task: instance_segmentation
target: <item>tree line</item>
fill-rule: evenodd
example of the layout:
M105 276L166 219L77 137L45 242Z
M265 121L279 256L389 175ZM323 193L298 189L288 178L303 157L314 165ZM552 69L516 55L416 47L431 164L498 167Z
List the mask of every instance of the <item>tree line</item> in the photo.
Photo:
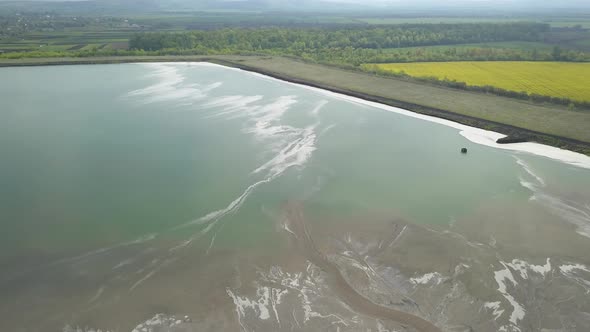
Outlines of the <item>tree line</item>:
M203 49L221 51L225 49L244 51L255 51L280 49L292 53L300 51L351 47L355 49L382 49L421 46L510 41L541 41L544 33L549 31L549 25L540 23L515 22L502 24L484 23L454 24L411 24L381 27L363 27L308 29L273 28L251 29L225 29L209 31L194 31L174 33L156 32L146 32L134 34L129 41L130 48L151 51L166 49Z
M536 49L527 50L523 49L497 48L470 46L449 46L442 48L434 48L430 47L403 49L405 48L383 50L347 48L339 49L322 49L314 51L307 51L297 52L292 54L307 60L327 63L346 64L357 66L367 63L434 62L463 61L562 61L583 62L590 61L590 54L581 51L571 50L564 51L556 47L557 51L540 51Z
M438 61L590 61L590 54L581 51L565 50L555 47L551 50L519 49L492 47L462 46L461 44L516 41L538 42L543 41L550 28L548 24L521 22L506 23L414 24L383 26L369 26L314 28L283 28L237 29L233 28L205 31L165 32L142 32L133 34L129 41L129 50L95 49L80 51L69 51L14 53L0 54L0 58L45 57L74 56L79 57L98 56L191 55L217 55L221 54L244 55L268 55L291 56L313 62L334 65L359 70L367 70L382 75L391 75L391 73L377 72L361 65L371 63ZM585 107L590 107L568 99L526 94L489 87L470 87L461 82L439 80L429 77L428 82L464 89L480 91L518 98L569 105L573 103Z
M130 39L129 46L132 51L141 50L152 53L173 55L228 54L255 54L296 56L310 61L355 66L365 63L438 61L582 61L590 61L590 54L581 51L565 50L555 47L553 51L545 51L534 49L515 49L496 47L465 47L460 44L514 41L542 41L550 26L539 23L469 23L467 24L420 24L379 27L360 27L313 29L268 28L258 29L226 29L210 31L193 31L176 33L154 32L135 33Z

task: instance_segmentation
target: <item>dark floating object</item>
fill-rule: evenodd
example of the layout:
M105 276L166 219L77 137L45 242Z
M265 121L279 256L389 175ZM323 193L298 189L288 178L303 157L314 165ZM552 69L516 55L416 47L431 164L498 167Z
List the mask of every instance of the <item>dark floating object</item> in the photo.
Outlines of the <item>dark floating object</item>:
M466 154L467 152L467 147L466 149L465 147L461 149L461 153Z
M523 136L507 136L497 140L496 143L501 144L519 143L524 142L528 142L529 140L527 137Z

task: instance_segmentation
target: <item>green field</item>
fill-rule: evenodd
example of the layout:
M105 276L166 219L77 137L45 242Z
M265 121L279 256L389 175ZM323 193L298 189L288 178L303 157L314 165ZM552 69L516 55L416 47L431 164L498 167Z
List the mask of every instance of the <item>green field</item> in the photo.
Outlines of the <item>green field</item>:
M445 62L405 63L366 65L364 67L375 66L382 70L398 73L402 72L415 77L433 77L467 83L472 86L492 86L511 91L522 92L547 96L566 98L578 101L590 101L590 63L542 62L496 62Z
M29 33L21 38L0 38L0 51L8 52L25 51L55 51L78 50L85 50L94 46L99 47L105 44L109 47L127 43L129 36L134 32L130 31L61 31L59 32L37 32Z
M448 24L463 23L498 23L509 22L532 21L530 18L510 18L492 17L488 18L474 17L455 17L434 16L430 17L368 17L358 18L357 21L369 24L376 25L405 24L433 24L444 23Z
M549 16L545 17L541 16L503 17L499 16L495 17L485 17L437 16L413 17L394 16L388 17L361 17L356 19L356 21L374 25L403 24L418 24L425 23L429 24L444 23L452 24L457 23L496 23L532 21L549 24L555 28L579 26L586 29L590 28L590 22L587 15L581 14L570 16Z
M585 29L590 29L590 19L589 21L590 16L582 14L579 16L572 17L550 18L542 20L542 22L550 24L553 27L568 27L579 26Z

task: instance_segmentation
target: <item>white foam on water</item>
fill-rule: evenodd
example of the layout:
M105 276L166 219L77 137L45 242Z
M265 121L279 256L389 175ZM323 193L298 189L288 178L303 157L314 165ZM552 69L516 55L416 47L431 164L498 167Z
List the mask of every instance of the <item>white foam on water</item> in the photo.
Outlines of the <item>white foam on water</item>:
M286 289L281 290L276 288L271 288L271 304L275 318L276 319L279 326L280 328L281 326L280 318L278 313L277 306L281 304L283 296L285 296L289 291Z
M509 320L512 324L514 328L518 328L518 322L524 318L526 312L525 310L508 291L506 283L507 281L512 283L512 285L516 287L518 284L514 278L511 271L505 263L501 262L504 267L505 268L494 272L494 278L498 286L498 290L501 294L512 306L513 310L510 316Z
M306 128L303 132L303 137L297 139L282 150L270 160L256 169L253 173L260 173L266 170L268 177L252 184L245 189L242 194L232 201L229 205L224 208L210 212L204 216L176 227L177 228L185 227L191 225L197 225L210 224L200 233L204 234L210 231L219 220L230 213L237 211L252 192L259 186L272 181L291 167L302 166L308 161L315 149L315 134L312 128Z
M506 265L511 267L515 271L519 272L522 279L528 279L528 272L531 271L536 273L544 277L551 271L551 267L550 258L547 258L545 265L537 265L531 264L525 261L517 259L513 259L511 263L506 263Z
M332 124L322 129L322 131L318 134L318 138L321 137L326 134L335 127L336 127L336 124Z
M206 233L214 226L215 222L219 220L226 215L236 210L242 205L245 200L255 188L263 184L272 181L278 174L262 180L261 180L251 185L244 190L241 195L232 201L229 205L224 208L217 210L211 212L204 216L197 219L176 227L177 228L185 227L191 225L200 225L212 222L204 229L204 233Z
M258 139L265 140L272 140L271 150L277 152L271 159L253 171L254 175L262 172L267 171L270 176L282 173L287 169L294 166L302 166L308 161L312 154L316 149L315 144L317 140L316 128L319 124L319 112L327 103L327 101L320 101L309 113L317 119L316 123L303 128L298 128L281 124L280 120L283 115L296 101L295 97L291 96L285 96L272 103L263 107L254 113L255 124L244 131L255 134Z
M519 286L517 278L526 284L529 279L534 276L538 276L544 279L554 270L551 263L551 259L547 258L545 264L541 265L535 265L520 259L514 259L508 263L500 261L504 268L494 272L494 278L498 286L498 290L503 297L509 302L513 309L509 317L510 324L502 326L499 331L520 331L521 329L517 324L524 319L526 313L525 309L508 290L508 283L512 284L512 289L526 292L527 286ZM590 283L575 272L590 272L589 268L580 264L565 264L559 266L559 270L565 276L585 288L587 292L590 292ZM483 308L493 311L494 319L497 320L504 315L505 311L501 306L503 303L499 302L485 302Z
M552 195L546 192L546 183L528 164L521 159L515 157L518 163L533 180L527 180L520 176L520 184L534 194L529 199L538 202L542 207L546 208L556 216L576 226L576 232L581 235L590 238L590 206L587 204L578 203L571 201L567 201Z
M137 281L129 288L129 292L131 292L136 288L154 275L163 268L177 259L173 258L171 259L167 259L161 263L160 264L160 259L156 259L158 258L152 260L152 262L150 262L149 267L153 266L157 266L154 268L141 278ZM146 269L141 269L140 272L141 273Z
M255 170L254 174L268 169L273 173L279 173L290 167L304 164L313 153L317 137L313 128L305 128L303 137L287 140L298 134L297 128L277 124L278 120L295 101L293 96L283 96L273 104L260 107L249 107L245 113L255 118L255 125L245 129L261 138L273 137L277 146L278 154ZM505 135L472 127L442 119L428 116L389 106L312 87L286 82L256 73L249 74L269 80L273 80L315 91L328 96L367 106L433 122L459 129L461 135L476 143L503 149L526 152L551 158L581 167L590 168L590 157L569 151L534 143L518 143L506 145L496 144L496 140ZM564 213L565 219L575 224L578 228L578 233L590 237L590 223L587 216L578 209L574 208L555 198L544 197L555 202L552 206L558 216ZM211 105L223 105L230 108L226 112L235 108L240 109L258 100L258 96L245 97L241 96L229 96L216 101ZM204 217L200 218L197 222L206 222L235 209L251 191L247 190L225 209L214 211ZM522 166L525 171L537 181L539 186L544 186L545 181L520 159L516 161ZM522 179L521 184L534 191L537 185L532 182ZM311 113L317 115L325 101L314 108ZM237 69L211 64L207 66L217 66L231 71ZM289 145L293 145L296 149L292 150ZM253 187L263 183L258 182Z
M157 269L152 270L143 277L134 283L129 289L130 293L132 291L141 284L148 279L154 275L159 269L160 268L155 268Z
M258 73L206 62L191 62L185 64L193 66L205 66L221 68L227 70L240 71L259 78L299 87L316 92L338 99L399 114L440 124L460 130L461 135L472 142L491 147L542 156L580 167L590 169L590 157L579 153L541 144L529 142L506 144L500 144L496 143L497 139L506 137L506 135L499 133L469 126L448 120L421 114L395 107L366 100L306 85L285 81ZM178 63L151 63L143 65L159 65L178 66Z
M85 327L80 327L78 326L74 327L70 325L66 325L62 330L62 332L116 332L113 330L107 330ZM145 332L149 332L147 331L142 331Z
M540 187L528 181L521 179L520 183L524 187L534 192L530 199L538 203L547 209L556 216L568 222L576 227L576 232L580 235L590 238L590 208L586 205L581 204L571 201L567 201L549 194L542 191Z
M144 243L153 240L157 237L157 234L155 233L150 233L152 234L147 234L140 237L136 239L129 242L124 243L124 245L130 245Z
M236 307L236 311L240 320L246 317L247 308L248 309L254 310L259 319L266 320L270 318L270 314L268 306L270 302L270 287L259 286L256 291L257 299L251 300L246 297L242 297L234 294L228 287L226 290L227 294L231 297Z
M170 329L183 323L183 320L179 319L174 316L164 314L160 313L149 319L137 325L131 332L157 332L170 331ZM62 330L64 332L115 332L115 330L105 330L96 328L86 327L80 327L78 326L74 327L70 325L66 325ZM188 320L188 315L184 317Z
M142 323L136 326L131 332L150 332L169 331L169 329L175 326L182 324L182 321L178 319L174 316L170 316L163 314L156 314L153 318L149 319Z
M429 273L422 275L424 276L418 277L410 278L410 282L411 282L416 285L420 285L421 284L425 285L428 284L438 285L444 281L445 279L440 273L436 272L431 272L433 273Z
M177 227L182 227L190 225L200 225L210 223L201 233L207 233L222 218L230 213L237 211L251 193L259 186L272 181L290 168L304 166L311 157L315 149L316 136L315 129L319 123L303 128L296 128L280 124L280 119L284 114L297 100L292 96L284 96L264 106L253 108L254 112L242 114L244 116L250 116L254 125L245 128L245 132L254 134L258 139L276 141L281 147L272 158L254 170L251 174L263 174L265 178L250 185L240 195L224 208L210 212L206 215ZM229 105L233 108L235 103L243 104L244 96L236 98L226 99L222 102L217 102L216 105ZM316 118L321 108L327 103L321 101L311 112Z
M570 274L575 271L583 271L590 272L590 268L582 264L565 264L567 265L563 265L559 266L559 270L564 274Z
M590 269L588 266L581 264L565 264L558 267L562 275L573 281L580 286L586 291L586 294L590 294L590 279L585 279L590 277ZM586 276L586 278L583 277L584 273Z
M492 314L493 314L495 320L497 320L504 312L504 310L500 308L501 302L499 301L495 302L487 302L484 304L484 308L491 310L493 310Z
M284 271L278 266L272 266L269 272L258 270L259 280L255 284L257 288L256 295L250 298L238 295L232 290L227 287L226 292L233 300L240 325L244 331L248 330L246 319L269 320L274 313L274 320L281 326L280 314L283 313L284 317L289 317L300 328L304 327L307 322L313 319L328 319L332 325L336 324L349 325L346 319L332 312L324 314L314 308L319 299L324 297L321 290L324 284L316 268L309 263L305 272L292 273ZM285 306L281 306L283 298L289 296L290 300ZM293 301L300 301L301 308L293 307ZM301 310L303 317L301 322L296 318Z
M182 101L184 105L191 102L205 98L208 92L221 86L223 82L216 82L208 85L190 84L185 83L186 77L181 74L179 70L179 66L162 63L147 63L142 65L154 71L149 76L156 78L157 82L147 87L131 91L126 94L127 97L138 98L142 104L147 104L161 102Z
M386 328L385 327L380 320L377 320L377 332L394 332L396 331L392 331Z
M295 96L281 96L271 103L256 109L248 115L252 117L254 121L254 125L246 128L245 133L253 133L260 138L264 138L275 135L277 132L281 132L288 128L292 128L293 127L280 125L280 120L290 107L298 102Z
M107 287L103 285L98 289L96 293L88 302L88 303L92 303L99 299L101 295L102 295L106 288Z
M316 149L315 145L316 137L314 129L316 127L307 127L301 132L300 136L291 142L281 150L271 159L256 169L252 173L256 174L268 170L270 175L281 174L287 169L294 166L302 166L308 161L312 154Z
M268 80L272 80L314 91L331 97L391 112L440 124L460 130L461 135L472 142L483 145L495 148L527 153L546 157L576 166L584 168L590 169L590 157L579 153L541 144L529 142L508 144L499 144L495 142L500 138L506 137L506 135L499 133L465 125L448 120L421 114L395 107L341 94L326 90L301 84L289 82L274 78L259 73L244 71L252 75L263 78Z
M235 95L225 96L215 98L201 105L202 108L224 107L223 111L233 110L261 100L264 97L260 95L251 96Z
M248 115L253 113L261 107L255 104L263 99L263 96L259 95L253 96L245 96L240 95L236 96L225 96L214 99L200 107L204 109L215 108L222 108L221 110L204 117L206 119L219 118L232 119Z
M66 258L61 259L50 263L45 266L50 266L59 264L77 262L96 256L108 253L116 249L123 247L135 245L147 242L152 240L156 238L157 234L153 233L151 234L147 234L130 241L124 242L108 247L101 248L91 251L82 254L77 256Z
M523 287L518 288L518 283L515 276L519 277L526 282L530 278L532 274L545 278L552 270L551 260L547 257L545 265L538 265L532 264L520 259L514 259L508 263L500 261L504 268L494 272L494 278L498 286L498 290L503 297L509 302L513 309L508 320L511 324L502 326L499 331L521 331L518 323L524 319L526 313L525 309L508 290L508 283L512 283L513 289L527 289ZM495 320L498 320L504 314L505 310L501 308L501 302L488 302L484 304L484 308L491 310Z
M169 249L169 252L171 252L184 248L188 246L193 242L195 238L193 237L192 237L187 240L183 241L177 245Z
M550 261L550 258L547 258L546 263L543 265L537 265L529 264L529 269L530 269L535 272L544 276L546 276L552 269Z
M293 235L296 239L297 237L297 236L289 227L287 222L283 222L285 223L282 223L282 228L286 231Z
M111 269L114 270L115 270L123 267L133 263L134 261L134 259L129 258L131 259L126 259L120 262Z
M514 156L517 162L517 164L521 166L525 172L529 175L534 179L535 179L540 186L545 187L546 185L545 181L532 169L532 167L523 160L522 159L517 157L518 156Z
M217 232L215 232L212 237L209 246L206 251L205 255L208 255L210 251L213 247L217 234Z
M590 209L579 206L579 207L574 206L574 205L563 200L549 195L536 193L535 197L539 202L549 203L547 205L554 214L564 219L577 227L576 232L581 235L590 238Z
M327 100L321 100L310 112L310 114L317 118L319 117L319 113L322 108L329 103Z
M520 332L521 330L521 329L517 327L512 325L508 326L505 325L498 328L498 330L500 332Z

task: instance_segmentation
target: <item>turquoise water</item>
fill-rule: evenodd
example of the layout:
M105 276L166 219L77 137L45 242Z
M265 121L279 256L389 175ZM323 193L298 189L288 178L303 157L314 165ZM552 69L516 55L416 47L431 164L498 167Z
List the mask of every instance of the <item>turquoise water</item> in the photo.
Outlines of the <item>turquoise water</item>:
M236 70L201 64L123 64L111 65L10 68L0 69L0 139L1 163L0 256L3 315L20 310L29 291L42 284L50 288L54 285L37 272L39 279L31 281L30 273L99 250L91 259L99 259L103 249L145 245L148 250L167 253L157 259L161 262L177 261L175 248L196 245L198 253L271 252L288 247L284 239L277 235L277 222L287 201L302 201L313 223L337 228L337 220L353 220L360 230L377 219L385 218L440 231L451 229L457 221L460 233L485 238L494 234L513 255L523 248L529 258L535 247L503 235L507 230L505 220L491 229L478 229L478 222L511 211L512 235L525 237L531 229L543 229L548 223L563 230L560 240L574 244L555 250L551 257L566 255L579 264L590 264L582 250L588 247L590 220L590 171L541 157L474 144L459 134L457 129L379 109ZM100 270L101 278L76 285L71 294L94 294L96 287L110 284L100 262L84 261L90 271ZM123 326L132 326L158 312L152 309L136 310L137 302L122 304L130 318L117 320ZM29 322L16 317L8 326L26 326L38 331L51 315L43 309ZM56 326L89 322L101 325L106 321L91 313L50 322ZM75 304L52 295L62 313ZM133 292L142 273L135 277L122 277ZM117 252L112 264L124 260L128 252ZM159 266L145 280L152 280L164 267ZM461 147L468 147L468 155L458 153ZM22 286L9 292L11 282Z

